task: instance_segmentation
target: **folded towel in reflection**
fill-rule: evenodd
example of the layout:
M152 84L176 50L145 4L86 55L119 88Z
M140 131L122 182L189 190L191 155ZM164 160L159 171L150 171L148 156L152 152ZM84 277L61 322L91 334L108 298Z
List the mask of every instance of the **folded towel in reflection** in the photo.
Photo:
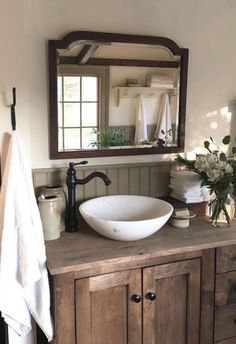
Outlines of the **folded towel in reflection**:
M158 74L148 74L146 78L146 86L152 87L169 88L173 88L174 86L174 81L172 77L168 75Z
M169 89L175 88L174 87L174 83L166 83L168 82L163 83L156 81L151 81L151 80L145 84L147 85L146 86L155 88L154 87L160 88Z
M158 115L156 132L156 136L160 139L164 140L166 144L167 143L171 143L172 141L172 135L171 120L170 111L169 98L168 94L163 94Z
M143 142L143 141L147 140L147 132L146 115L142 93L138 95L136 110L136 116L135 133L134 144L138 144Z
M173 78L171 76L163 74L159 74L158 73L154 74L149 74L146 76L146 80L151 80L157 82L157 81L160 82L164 82L162 83L169 82L173 82Z

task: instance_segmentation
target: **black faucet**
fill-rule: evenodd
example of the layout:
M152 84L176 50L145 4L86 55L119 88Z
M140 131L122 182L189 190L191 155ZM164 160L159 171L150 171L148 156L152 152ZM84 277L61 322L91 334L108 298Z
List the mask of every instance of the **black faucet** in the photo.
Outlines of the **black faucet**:
M107 187L111 182L110 180L104 173L95 171L96 172L93 172L83 179L78 179L76 176L76 171L74 167L78 165L82 165L87 164L87 161L83 161L78 163L74 163L70 162L69 165L67 172L66 184L68 189L68 201L67 205L66 224L66 229L64 229L68 232L73 232L77 231L76 208L75 190L77 184L83 185L87 183L94 178L97 177L101 178L104 182Z

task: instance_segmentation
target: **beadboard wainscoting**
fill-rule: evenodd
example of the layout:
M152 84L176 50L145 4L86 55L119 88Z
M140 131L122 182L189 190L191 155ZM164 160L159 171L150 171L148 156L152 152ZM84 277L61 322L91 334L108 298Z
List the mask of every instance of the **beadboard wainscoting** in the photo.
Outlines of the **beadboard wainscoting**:
M172 166L172 162L168 161L169 162L160 162L140 164L122 165L118 165L84 166L82 165L77 167L77 178L83 178L95 171L100 171L106 174L112 182L107 188L101 179L96 178L84 185L78 185L76 189L76 200L81 201L100 196L118 194L128 194L149 196L156 197L163 197L169 195L169 190L168 186L170 177L170 170ZM62 168L36 169L32 170L33 176L33 181L36 192L36 195L41 185L52 184L63 184L65 192L67 192L66 183L65 184L67 167Z

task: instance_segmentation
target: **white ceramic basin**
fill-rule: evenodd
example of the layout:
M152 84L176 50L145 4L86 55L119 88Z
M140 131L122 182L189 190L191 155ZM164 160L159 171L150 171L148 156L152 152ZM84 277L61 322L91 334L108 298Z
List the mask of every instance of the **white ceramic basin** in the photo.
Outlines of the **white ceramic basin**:
M168 202L158 199L150 197L130 195L114 195L110 196L99 197L86 201L80 205L79 210L86 222L97 232L106 237L114 240L129 241L142 239L149 236L159 230L167 221L172 214L173 208Z

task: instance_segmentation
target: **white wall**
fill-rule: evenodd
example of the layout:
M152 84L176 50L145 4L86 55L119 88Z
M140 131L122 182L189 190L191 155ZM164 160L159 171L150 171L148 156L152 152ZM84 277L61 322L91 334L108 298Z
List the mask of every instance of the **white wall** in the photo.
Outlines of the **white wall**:
M47 40L59 38L70 31L77 30L105 31L110 32L166 36L176 41L179 45L190 49L187 105L186 152L194 151L210 136L214 137L216 141L221 139L223 135L230 131L235 136L236 122L231 123L228 115L221 115L220 110L236 99L236 46L235 42L236 26L236 0L144 0L76 0L1 0L0 7L0 42L1 46L0 79L0 114L1 118L0 141L2 141L4 132L10 130L9 111L4 102L2 93L9 95L11 86L17 86L17 126L20 131L25 142L31 159L33 168L48 167L59 165L66 165L67 161L49 161L48 144L48 91L47 68ZM142 156L89 159L90 164L154 161L164 157L153 156Z
M135 115L135 110L137 103L137 94L135 88L129 88L129 97L121 98L118 106L118 91L112 87L121 86L127 86L127 78L132 79L137 79L140 86L145 86L147 74L160 74L169 75L172 79L174 85L177 85L179 74L178 69L151 68L143 67L128 67L110 66L110 74L109 117L109 125L120 126L131 125L135 125L136 120ZM160 107L162 97L164 93L168 93L170 97L171 113L172 123L176 124L176 115L177 111L176 106L176 97L172 97L174 90L170 90L164 89L164 91L157 88L154 96L149 96L149 93L153 93L153 91L148 91L148 93L144 94L144 106L146 113L146 121L147 125L155 125L158 121L158 114Z

